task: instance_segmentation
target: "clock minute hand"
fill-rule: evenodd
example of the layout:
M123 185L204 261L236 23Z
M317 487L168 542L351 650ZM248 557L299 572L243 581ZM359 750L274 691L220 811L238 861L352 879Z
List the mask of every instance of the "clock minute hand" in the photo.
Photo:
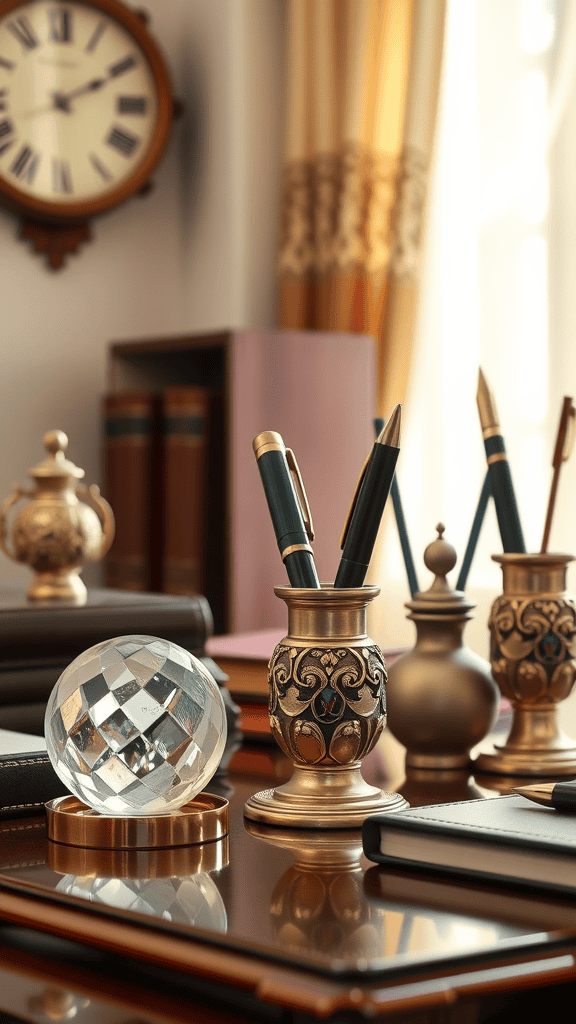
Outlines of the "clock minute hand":
M70 101L80 95L99 89L118 75L132 67L135 62L133 57L130 56L125 59L110 67L107 75L101 78L92 80L68 93L57 92L53 94L54 108L62 110L66 112L70 112Z
M56 92L52 94L54 108L62 110L66 112L70 112L70 101L83 94L95 91L103 86L109 79L109 77L99 79L95 79L75 89L68 93Z

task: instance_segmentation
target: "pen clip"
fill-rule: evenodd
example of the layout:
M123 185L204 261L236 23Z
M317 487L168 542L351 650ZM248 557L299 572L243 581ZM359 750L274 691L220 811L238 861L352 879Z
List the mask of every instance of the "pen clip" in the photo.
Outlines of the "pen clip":
M343 549L344 547L360 492L365 477L368 464L372 453L369 453L366 458L362 467L350 504L340 540L340 548Z
M306 532L311 543L314 539L314 530L311 512L299 467L296 458L292 449L286 447L285 449L287 462L293 481L298 499L300 504Z

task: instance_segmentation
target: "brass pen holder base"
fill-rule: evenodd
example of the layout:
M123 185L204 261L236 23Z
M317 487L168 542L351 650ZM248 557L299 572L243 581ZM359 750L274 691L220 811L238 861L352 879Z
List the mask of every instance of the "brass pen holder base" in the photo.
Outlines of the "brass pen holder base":
M407 806L403 797L366 784L360 772L360 760L373 748L386 723L385 686L387 675L381 651L366 634L366 608L379 591L375 586L341 590L324 584L319 591L277 586L274 593L287 602L289 614L288 636L274 650L269 667L269 709L271 730L280 747L294 762L294 773L290 781L281 787L256 793L245 805L245 815L256 822L299 828L358 828L369 814L384 810L399 810Z
M254 821L297 828L359 828L368 815L382 811L400 810L408 806L406 800L397 793L390 793L367 784L362 777L359 764L338 769L295 767L294 775L288 783L273 790L267 790L254 794L245 805L245 815Z
M576 776L576 743L557 728L557 707L544 708L516 708L512 729L505 743L493 745L492 749L481 753L475 763L478 770L514 776Z
M503 567L503 594L495 600L490 613L491 659L492 671L503 695L510 700L514 713L512 727L506 741L479 755L475 762L478 770L513 776L576 776L576 742L561 733L557 721L558 704L571 693L576 677L576 607L574 601L565 591L566 569L573 556L558 554L506 554L493 556Z

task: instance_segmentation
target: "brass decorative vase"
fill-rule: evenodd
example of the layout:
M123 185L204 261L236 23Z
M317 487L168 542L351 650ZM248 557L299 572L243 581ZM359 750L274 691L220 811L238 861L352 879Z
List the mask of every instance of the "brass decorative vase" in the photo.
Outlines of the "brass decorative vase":
M470 765L470 750L487 735L496 719L499 702L499 693L492 677L489 663L464 645L463 631L474 606L461 591L451 589L446 577L456 564L456 551L443 537L444 525L437 524L438 538L426 547L423 560L435 578L429 590L417 594L406 606L416 627L417 637L414 647L390 666L388 684L389 729L406 749L406 768L414 769L458 770Z
M0 547L12 560L28 564L36 574L26 594L30 600L64 601L82 605L86 600L86 588L79 576L85 561L98 561L108 550L114 538L114 517L109 504L101 497L97 486L83 487L77 481L84 476L84 471L65 458L64 452L69 440L61 430L45 434L44 443L49 455L43 462L28 472L35 482L35 488L30 491L15 485L11 496L4 501L0 509ZM29 497L31 501L16 515L11 532L13 552L7 546L8 530L6 521L9 510L21 497ZM92 503L94 509L79 500L79 495Z
M366 612L368 605L379 593L379 588L367 586L354 589L338 589L324 584L320 590L276 586L275 594L287 603L289 620L288 635L276 646L269 664L269 707L271 730L280 747L295 763L292 778L283 786L255 794L246 802L246 817L270 824L309 828L357 828L368 814L384 809L393 810L408 806L403 798L366 784L360 772L360 760L373 748L386 723L385 685L386 670L381 650L366 634Z
M492 671L503 695L509 699L513 708L513 721L509 736L503 744L495 744L492 750L481 754L476 762L480 770L518 776L555 776L576 775L576 743L560 731L557 720L558 704L570 694L576 677L576 607L574 601L566 592L566 570L573 556L562 554L507 554L492 556L503 568L503 592L493 603L489 620Z

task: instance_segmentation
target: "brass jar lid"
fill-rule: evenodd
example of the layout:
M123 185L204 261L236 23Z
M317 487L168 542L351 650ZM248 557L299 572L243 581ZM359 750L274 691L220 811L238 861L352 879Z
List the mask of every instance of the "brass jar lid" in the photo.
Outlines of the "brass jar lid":
M48 836L53 842L70 846L106 850L144 850L193 845L223 838L228 832L228 800L208 793L200 793L195 799L178 810L166 815L125 817L101 814L71 795L54 799L46 803Z
M444 523L437 523L436 530L438 534L437 538L426 547L424 554L424 562L426 566L434 575L433 583L428 590L416 594L411 602L406 602L406 607L418 615L467 615L476 606L464 596L464 592L452 589L446 577L456 564L457 554L453 546L446 541L443 536L445 528Z
M42 462L29 471L29 475L36 479L48 478L67 479L81 479L85 475L84 470L78 467L64 456L68 443L68 437L62 430L55 430L46 434L43 439L43 443L49 454Z

